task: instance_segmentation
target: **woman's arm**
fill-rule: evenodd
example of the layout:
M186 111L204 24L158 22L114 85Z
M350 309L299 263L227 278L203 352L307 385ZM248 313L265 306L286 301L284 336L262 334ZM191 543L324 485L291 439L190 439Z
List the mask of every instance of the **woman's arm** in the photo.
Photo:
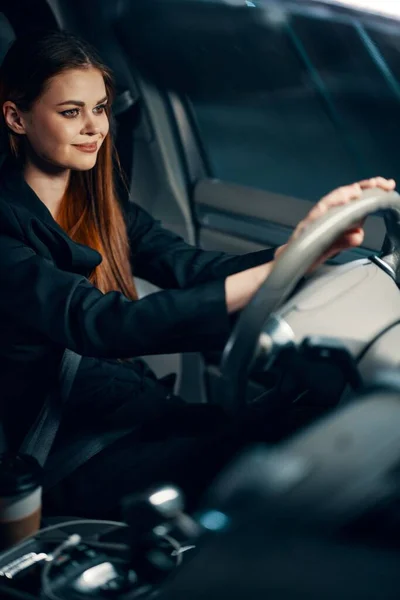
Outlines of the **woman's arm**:
M379 187L387 192L395 188L395 181L377 177L335 190L320 200L310 212L304 220L299 223L288 242L297 238L304 230L309 225L328 211L331 207L342 205L360 198L363 190L370 188ZM274 262L262 265L227 278L225 283L226 291L226 297L228 312L233 312L244 307L254 294L272 270ZM363 243L364 235L361 223L343 234L316 262L311 269L311 271L339 252L349 248L355 248ZM277 259L284 252L287 245L277 248L275 255Z
M208 277L187 289L172 289L153 294L135 302L130 301L119 292L103 294L82 276L59 269L48 259L38 255L24 243L23 231L18 237L18 227L7 203L0 203L0 220L4 234L0 236L0 279L2 286L0 297L0 311L3 319L9 318L43 338L87 356L122 357L215 349L221 348L230 331L228 312L234 312L246 304L271 268L261 265L224 278L218 265L227 263L216 256L214 278ZM358 184L333 193L324 199L315 209L317 216L331 206L347 202L360 196L363 185ZM362 230L357 228L347 233L331 247L330 253L357 244L362 240ZM299 230L317 217L312 215L295 230L294 236L298 235ZM395 183L383 181L378 184L384 189L393 189ZM6 234L6 224L12 222L16 227L9 227L10 235ZM190 270L190 260L183 263L183 270ZM201 264L201 255L197 264ZM375 181L370 187L377 185Z
M220 252L202 250L187 243L179 236L163 228L160 223L135 204L131 204L127 209L126 216L128 235L131 247L132 269L135 275L152 283L163 289L186 289L207 282L218 280L224 280L231 275L260 265L264 265L273 260L275 248L268 249L243 255L236 255Z
M0 297L0 311L3 319L10 318L21 326L43 338L87 356L115 358L167 353L219 349L229 335L230 323L226 308L224 280L211 281L189 289L160 291L134 302L129 300L119 292L102 293L83 276L58 269L50 260L38 255L19 240L2 235L0 239L0 279L2 286Z
M225 290L227 310L230 315L244 308L258 289L268 276L273 267L274 263L273 261L267 264L263 264L230 276L225 279Z
M274 263L274 256L278 257L284 250L286 246L238 256L223 253L200 250L186 243L178 236L166 230L146 212L132 204L128 218L128 233L132 249L133 267L135 274L163 288L185 288L209 281L224 278L227 310L230 314L242 309L248 302L272 270ZM362 190L377 187L387 191L394 189L395 181L377 177L351 185L338 188L323 198L298 225L290 238L296 239L308 225L320 217L330 208L356 200L361 196ZM317 262L313 268L324 262L342 250L358 246L362 243L364 234L361 226L348 231L336 241L328 251Z

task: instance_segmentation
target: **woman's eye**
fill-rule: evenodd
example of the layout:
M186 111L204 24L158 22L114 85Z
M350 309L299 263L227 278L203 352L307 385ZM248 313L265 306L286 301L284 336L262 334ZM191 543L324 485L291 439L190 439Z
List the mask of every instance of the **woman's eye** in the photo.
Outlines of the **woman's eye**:
M99 114L100 114L104 112L106 106L107 105L103 104L98 106L94 109L98 115Z
M74 109L69 109L61 112L60 114L67 118L73 118L78 117L79 113L80 115L80 110L77 108L72 108ZM105 110L106 106L105 104L101 104L94 108L93 110L95 114L102 114Z
M79 113L79 109L75 108L76 109L71 109L64 111L61 112L62 115L68 118L72 118L77 117Z

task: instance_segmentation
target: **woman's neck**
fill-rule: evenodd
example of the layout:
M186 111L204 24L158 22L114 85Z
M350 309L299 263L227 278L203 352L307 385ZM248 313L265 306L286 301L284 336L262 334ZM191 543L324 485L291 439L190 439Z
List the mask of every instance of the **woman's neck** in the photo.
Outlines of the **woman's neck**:
M33 190L39 198L46 206L55 219L60 207L61 202L67 188L70 176L70 170L66 169L52 172L46 172L30 162L27 162L24 168L23 174L26 182Z

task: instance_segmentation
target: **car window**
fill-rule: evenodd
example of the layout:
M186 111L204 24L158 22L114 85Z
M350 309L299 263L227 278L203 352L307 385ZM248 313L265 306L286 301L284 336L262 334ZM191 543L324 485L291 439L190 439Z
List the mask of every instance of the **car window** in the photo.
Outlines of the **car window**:
M4 13L0 12L0 63L1 63L10 45L15 38L15 34L13 28L4 14Z
M344 183L379 174L390 177L400 177L397 156L397 143L400 121L399 105L400 93L400 24L377 16L325 6L312 2L280 3L258 0L253 2L169 1L157 5L157 11L151 9L152 0L147 0L147 8L140 13L141 32L136 44L141 45L145 63L160 80L166 89L177 89L189 99L214 177L294 197L315 200L328 190Z

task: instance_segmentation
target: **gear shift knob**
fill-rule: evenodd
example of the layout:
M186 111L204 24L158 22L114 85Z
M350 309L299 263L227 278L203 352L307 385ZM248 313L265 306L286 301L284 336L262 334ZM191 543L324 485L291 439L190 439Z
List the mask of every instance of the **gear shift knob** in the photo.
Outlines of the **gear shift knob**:
M160 488L149 495L148 500L150 504L154 509L155 512L159 514L161 518L169 520L175 518L183 511L184 505L183 496L179 489L173 486L165 486Z
M146 581L153 583L162 579L177 566L177 547L181 547L181 542L191 542L199 535L199 527L190 517L183 512L184 504L183 495L179 489L172 485L166 485L143 493L130 496L123 501L123 516L130 528L131 550L131 565Z
M153 533L155 529L165 526L165 534L169 523L181 515L184 505L183 496L179 489L171 485L165 485L165 486L137 494L132 495L124 499L122 507L124 518L130 527L132 534L132 538L135 538L139 544L140 539Z

